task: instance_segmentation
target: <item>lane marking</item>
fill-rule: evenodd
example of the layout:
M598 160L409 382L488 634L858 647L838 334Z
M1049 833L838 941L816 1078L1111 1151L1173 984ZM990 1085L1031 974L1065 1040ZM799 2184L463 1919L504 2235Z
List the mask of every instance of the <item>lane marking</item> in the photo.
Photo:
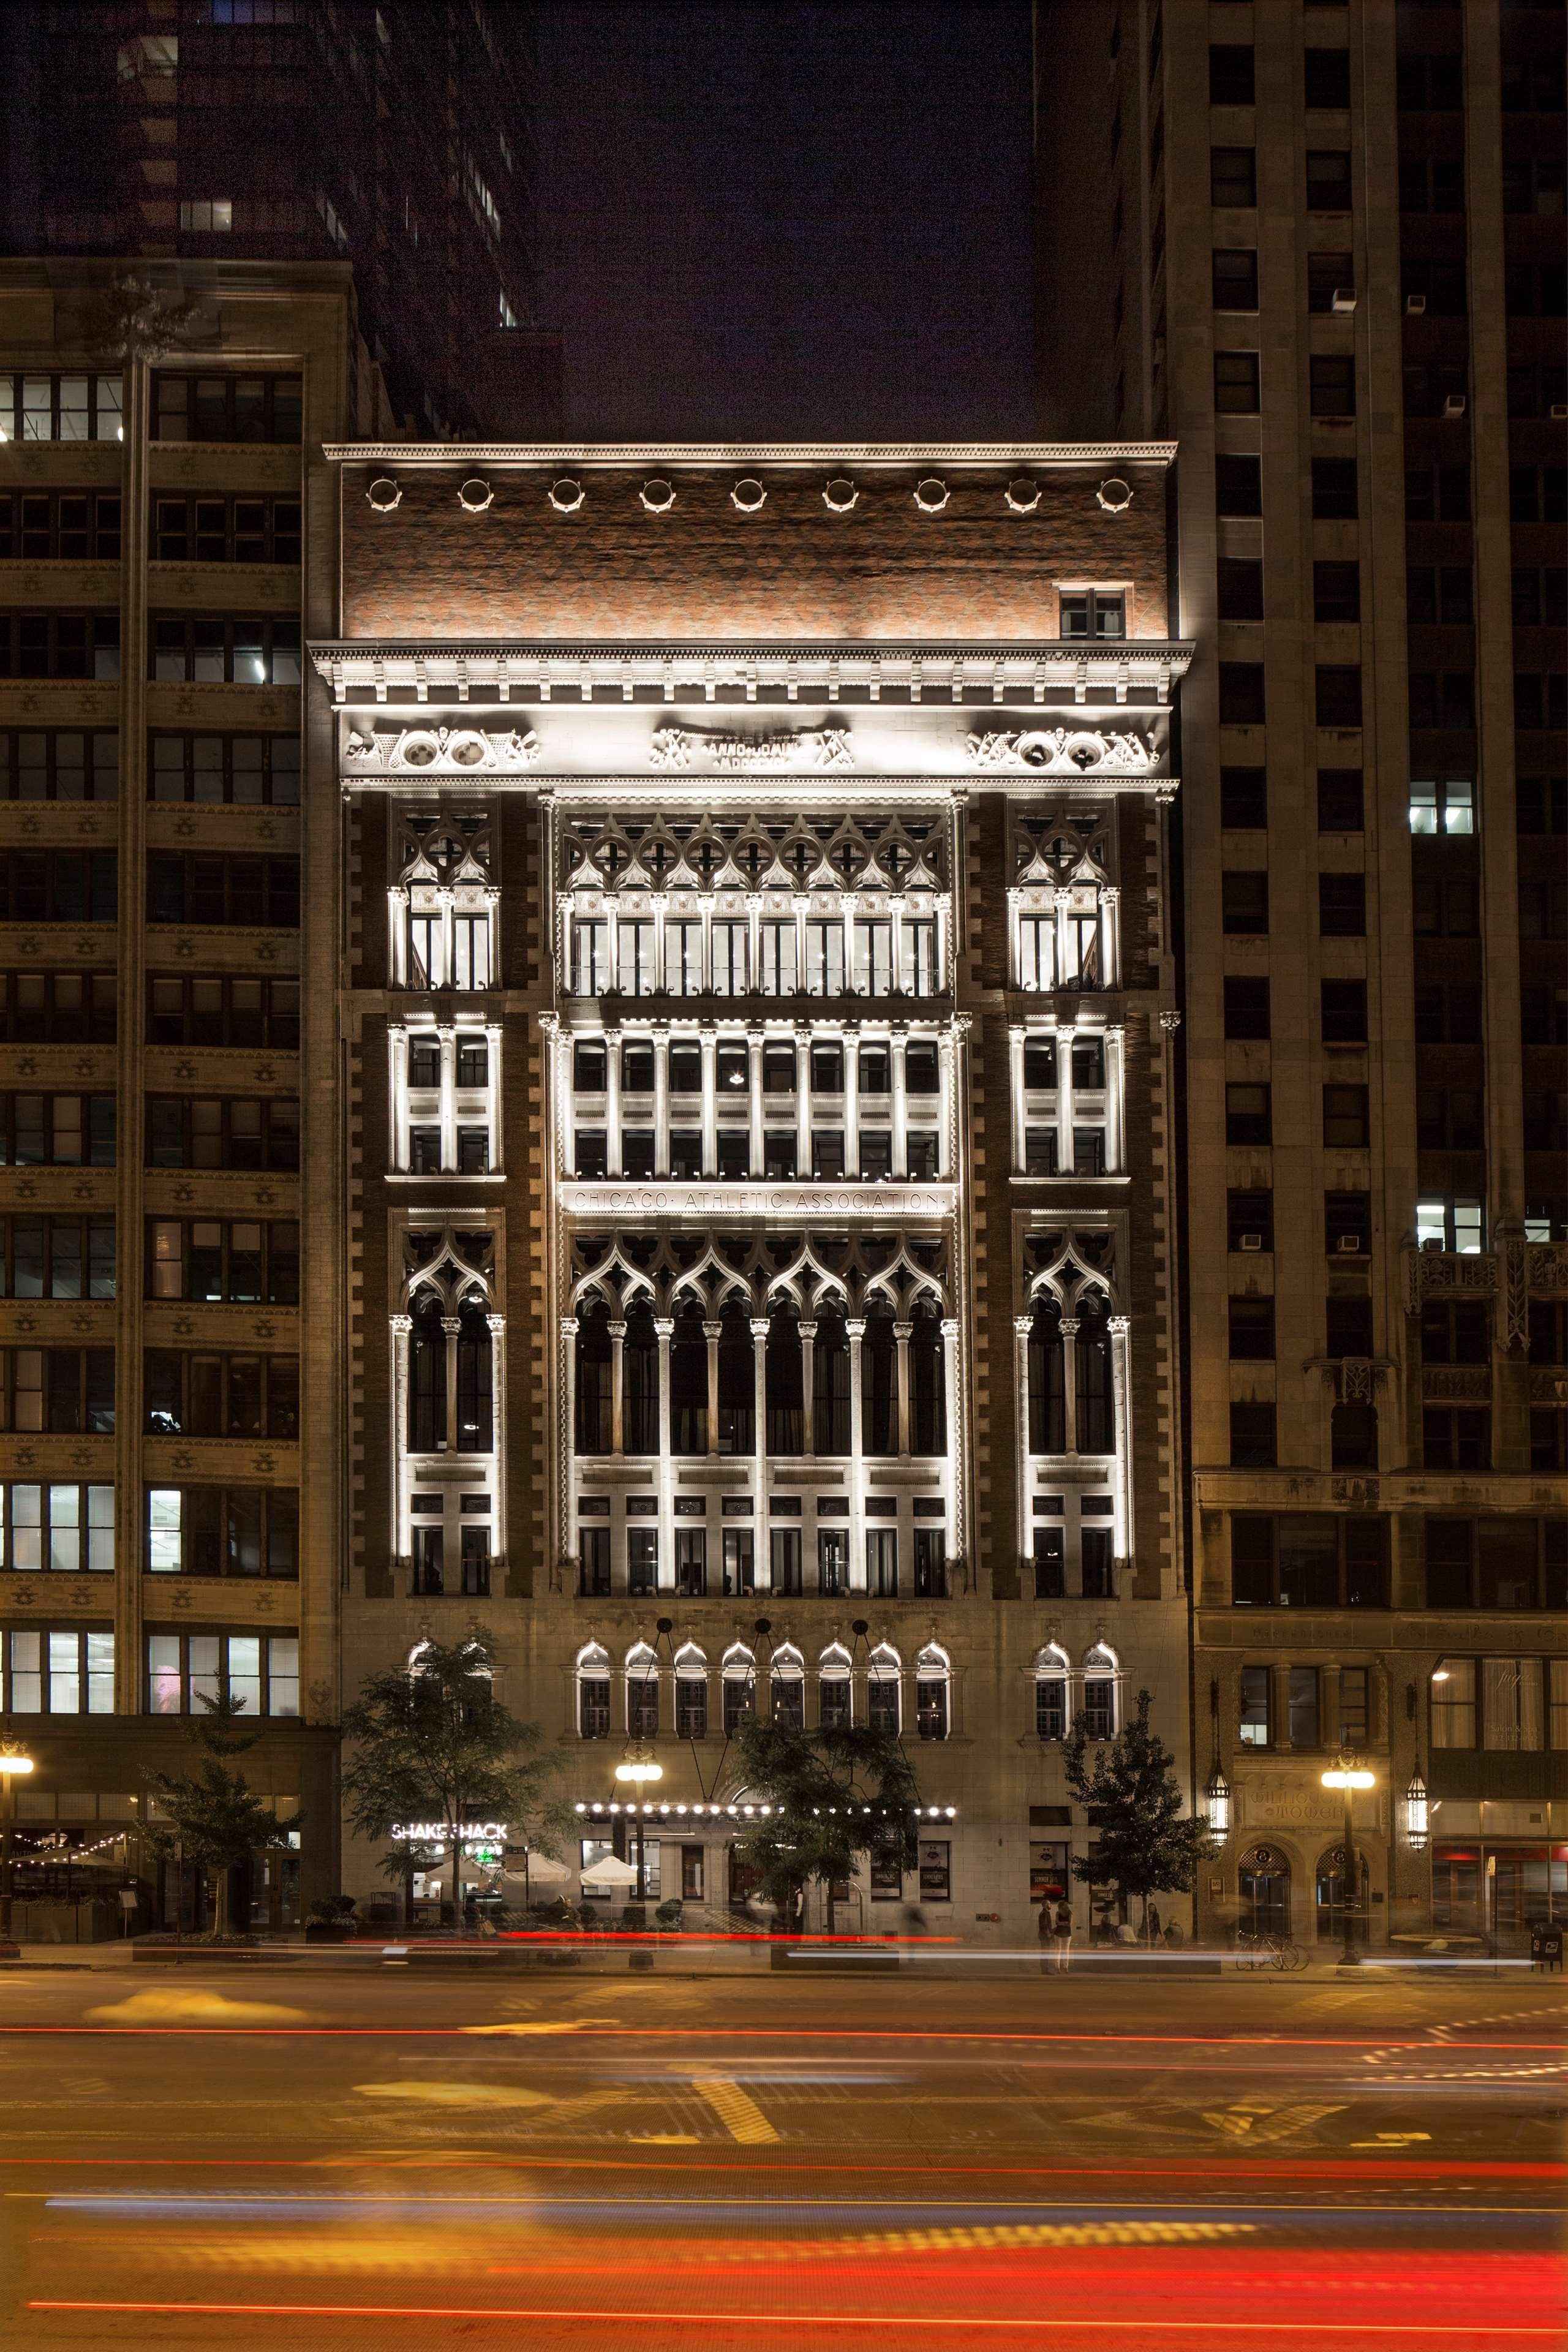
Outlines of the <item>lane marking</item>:
M733 2081L715 2076L692 2077L692 2087L706 2101L737 2142L747 2145L777 2144L780 2137L754 2100Z
M678 2324L704 2328L726 2324L750 2329L816 2327L904 2334L969 2331L1061 2334L1061 2315L996 2317L963 2314L942 2317L906 2314L851 2315L841 2313L732 2311L567 2306L357 2306L279 2304L37 2299L27 2305L29 2311L104 2315L304 2317L379 2320L405 2318L505 2322L549 2320L626 2325ZM1096 2328L1236 2335L1296 2335L1345 2339L1346 2321L1180 2319L1163 2313L1133 2316L1095 2315ZM1475 2348L1489 2338L1561 2342L1556 2325L1477 2322L1473 2317L1458 2323L1351 2323L1361 2336L1426 2339L1456 2338Z

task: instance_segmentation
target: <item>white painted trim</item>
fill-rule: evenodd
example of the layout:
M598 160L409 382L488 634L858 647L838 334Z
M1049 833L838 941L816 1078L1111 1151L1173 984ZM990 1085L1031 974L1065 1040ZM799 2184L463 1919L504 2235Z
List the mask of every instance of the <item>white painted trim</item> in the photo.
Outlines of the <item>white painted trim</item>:
M933 463L978 467L1032 466L1057 467L1126 463L1166 467L1174 461L1178 445L1173 440L1152 441L884 443L556 443L374 440L323 443L322 453L328 464L378 463L424 467L493 464L518 467L640 467L645 466L711 467L733 465L788 467L858 466L899 467Z

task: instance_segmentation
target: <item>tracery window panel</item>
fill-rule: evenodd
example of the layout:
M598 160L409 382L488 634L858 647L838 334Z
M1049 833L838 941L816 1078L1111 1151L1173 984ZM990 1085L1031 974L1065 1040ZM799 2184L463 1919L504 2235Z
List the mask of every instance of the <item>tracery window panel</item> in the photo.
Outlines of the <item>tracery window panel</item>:
M808 919L806 925L806 992L814 996L831 997L845 994L846 984L844 926L841 919Z
M1054 914L1026 912L1018 917L1018 986L1025 991L1047 992L1056 987L1056 922Z
M799 988L798 932L794 918L787 920L765 920L760 925L758 983L763 993L777 996L794 995Z
M749 959L749 926L745 920L715 920L711 927L711 985L714 994L735 996L748 992L750 985Z

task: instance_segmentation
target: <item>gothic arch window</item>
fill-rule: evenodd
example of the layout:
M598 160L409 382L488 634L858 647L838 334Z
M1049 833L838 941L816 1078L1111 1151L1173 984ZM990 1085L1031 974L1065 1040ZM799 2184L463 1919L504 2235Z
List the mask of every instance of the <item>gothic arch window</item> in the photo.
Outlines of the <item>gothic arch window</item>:
M770 1686L772 1719L776 1727L791 1730L803 1730L805 1727L805 1665L800 1651L790 1644L784 1644L774 1651L770 1664Z
M721 1663L721 1676L723 1710L723 1728L727 1738L754 1712L756 1674L754 1654L744 1644L735 1643L727 1651Z
M901 1661L896 1649L884 1643L871 1651L868 1665L868 1694L869 1727L895 1738L901 1730Z
M709 1410L708 1350L701 1304L687 1296L678 1303L670 1345L670 1447L674 1454L699 1455L707 1454Z
M948 1449L945 1347L940 1315L933 1307L923 1305L915 1311L909 1348L910 1383L910 1452L917 1456L945 1456Z
M611 1666L607 1652L601 1645L586 1644L577 1654L574 1670L577 1690L578 1730L584 1739L608 1738L611 1728Z
M948 1653L937 1643L926 1644L916 1659L916 1712L918 1734L922 1740L946 1740L950 1729L952 1666Z
M1086 1652L1082 1663L1083 1689L1082 1712L1087 1736L1094 1741L1109 1741L1116 1736L1118 1726L1117 1694L1121 1669L1115 1654L1107 1643L1098 1643Z
M445 1300L428 1289L415 1294L409 1339L407 1447L412 1454L489 1454L494 1451L493 1360L492 1339L483 1304L469 1298L453 1314Z
M1058 1299L1047 1295L1037 1296L1028 1335L1028 1393L1029 1450L1032 1454L1058 1455L1066 1452L1065 1347L1060 1327L1061 1312Z
M868 1455L897 1454L899 1448L898 1362L892 1310L885 1300L878 1298L869 1301L860 1350L860 1379L862 1407L862 1451Z
M847 1455L850 1451L851 1425L849 1344L841 1307L832 1301L818 1315L813 1362L814 1382L813 1386L814 1452L819 1455Z
M645 1643L637 1643L627 1652L625 1664L628 1737L637 1739L653 1739L659 1729L659 1689L658 1662L654 1651Z
M408 1424L407 1443L410 1453L424 1455L448 1450L448 1355L442 1299L428 1292L416 1303L409 1339Z
M804 1374L800 1319L793 1299L776 1303L770 1318L764 1361L764 1391L767 1452L773 1455L799 1455L804 1450Z
M1110 1337L1107 1323L1107 1307L1103 1294L1090 1291L1079 1301L1075 1353L1077 1451L1081 1454L1109 1454L1114 1452L1114 1416Z
M579 1318L575 1345L574 1444L578 1454L608 1454L613 1449L613 1354L608 1312L602 1301L596 1301Z
M751 1454L755 1447L755 1357L751 1330L751 1320L744 1300L731 1294L721 1312L718 1348L718 1452L729 1456Z
M1034 1684L1036 1736L1042 1740L1059 1741L1066 1738L1068 1719L1068 1661L1065 1651L1054 1643L1043 1646L1036 1654L1032 1665Z
M852 1670L849 1652L840 1644L833 1643L821 1653L818 1663L818 1717L820 1727L825 1730L848 1729L852 1719Z
M689 1741L706 1738L708 1726L708 1664L704 1653L693 1643L686 1643L675 1655L675 1680L676 1730L679 1737Z
M641 1299L627 1311L623 1349L623 1451L628 1455L654 1455L659 1452L660 1421L658 1339L651 1306Z

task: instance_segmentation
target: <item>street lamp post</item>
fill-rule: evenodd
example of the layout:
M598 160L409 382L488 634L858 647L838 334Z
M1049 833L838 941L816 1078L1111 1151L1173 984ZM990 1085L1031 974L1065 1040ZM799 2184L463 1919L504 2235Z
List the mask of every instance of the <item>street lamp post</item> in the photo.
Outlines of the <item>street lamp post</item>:
M1356 1790L1371 1790L1375 1784L1375 1774L1356 1763L1352 1749L1342 1748L1339 1764L1321 1774L1321 1783L1327 1788L1342 1790L1344 1804L1342 1903L1343 1939L1340 1966L1355 1967L1361 1962L1354 1947L1352 1893L1357 1885L1353 1826L1353 1795Z
M32 1773L35 1760L24 1751L10 1744L0 1746L0 1955L16 1957L16 1948L12 1943L13 1832L15 1814L14 1785L16 1778Z
M616 1781L641 1789L646 1785L663 1779L663 1767L654 1759L646 1744L636 1744L629 1747L616 1769ZM640 1904L646 1901L646 1810L640 1806L637 1813L637 1867L636 1899Z

